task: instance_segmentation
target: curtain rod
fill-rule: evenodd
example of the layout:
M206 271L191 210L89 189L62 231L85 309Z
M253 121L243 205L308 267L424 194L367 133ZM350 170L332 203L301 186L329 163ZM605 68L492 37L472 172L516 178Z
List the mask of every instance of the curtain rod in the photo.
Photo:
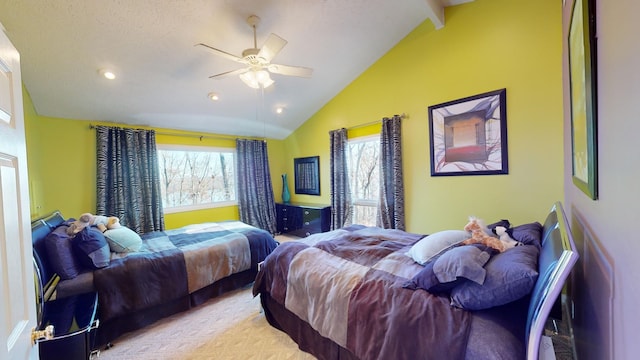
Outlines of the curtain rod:
M377 121L372 121L370 122L357 125L346 128L347 130L351 130L355 129L372 125L376 124L381 122L383 120L375 120ZM404 113L403 113L399 115L397 115L397 114L393 116L398 116L402 119L406 119L409 116Z
M217 135L218 136L205 135L187 134L156 131L156 135L171 136L182 137L199 138L201 142L204 139L227 140L236 140L240 138L247 139L258 139L262 140L267 138L259 137L252 137L250 136L244 137ZM93 130L97 127L90 123L89 128Z

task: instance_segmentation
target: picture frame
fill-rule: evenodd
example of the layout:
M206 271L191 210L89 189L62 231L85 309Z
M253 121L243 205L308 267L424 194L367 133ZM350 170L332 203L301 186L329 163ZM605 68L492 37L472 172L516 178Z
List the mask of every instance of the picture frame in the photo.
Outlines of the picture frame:
M294 170L295 194L320 195L320 183L319 160L319 156L312 156L310 157L294 158Z
M598 199L597 122L597 106L596 45L595 0L575 0L571 15L568 41L570 98L571 110L572 173L573 184L593 200Z
M428 107L429 119L431 176L489 175L508 174L506 88L488 92Z

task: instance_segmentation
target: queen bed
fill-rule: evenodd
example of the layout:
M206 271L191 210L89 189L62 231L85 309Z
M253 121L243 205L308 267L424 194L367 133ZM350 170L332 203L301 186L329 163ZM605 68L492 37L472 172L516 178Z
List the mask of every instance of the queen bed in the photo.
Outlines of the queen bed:
M99 268L88 267L77 259L84 256L78 250L79 237L82 232L72 236L66 231L73 219L65 219L58 211L32 223L32 232L34 263L41 287L38 293L41 301L49 301L91 292L98 293L97 315L100 325L96 332L95 347L109 343L123 333L141 328L161 318L196 306L219 294L251 284L254 280L260 263L279 245L268 232L238 221L196 224L172 230L150 232L139 236L140 244L136 251L120 252L110 252L107 245L105 263ZM99 252L98 246L91 249L90 257L95 262ZM99 237L102 233L87 229L87 233Z
M537 222L513 227L512 237L522 245L498 253L478 245L461 245L459 239L441 243L443 237L451 237L454 233L424 235L369 227L353 226L308 237L300 241L284 243L265 259L252 290L256 297L259 293L268 323L289 335L301 349L321 359L538 359L539 346L547 317L557 302L565 281L578 256L561 203L555 203L543 225ZM415 252L426 247L432 252L426 261L417 262Z

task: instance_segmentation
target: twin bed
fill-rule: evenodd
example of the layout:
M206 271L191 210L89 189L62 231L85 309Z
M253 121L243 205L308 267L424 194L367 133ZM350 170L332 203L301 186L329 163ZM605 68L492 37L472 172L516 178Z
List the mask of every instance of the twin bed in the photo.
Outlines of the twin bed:
M123 253L111 253L108 266L96 269L79 266L74 258L78 256L71 237L66 236L67 219L57 212L32 223L32 232L34 263L42 288L39 292L42 301L49 301L90 292L98 292L98 317L100 324L95 334L94 347L107 344L123 333L141 328L163 317L194 307L217 295L251 284L254 280L260 263L279 245L268 232L237 221L197 224L174 230L152 232L142 235L142 244L139 251Z
M457 252L461 256L469 247L453 243L437 252L423 267L406 254L421 241L433 241L428 237L401 231L354 226L311 236L299 241L282 243L263 263L254 284L253 295L260 295L266 318L271 325L287 333L301 349L323 359L538 359L540 341L548 315L557 302L568 274L578 257L561 204L556 202L543 224L533 223L513 228L513 238L523 244L498 254L477 247L474 259L451 256ZM474 270L482 272L481 281L463 278L478 258L486 260Z

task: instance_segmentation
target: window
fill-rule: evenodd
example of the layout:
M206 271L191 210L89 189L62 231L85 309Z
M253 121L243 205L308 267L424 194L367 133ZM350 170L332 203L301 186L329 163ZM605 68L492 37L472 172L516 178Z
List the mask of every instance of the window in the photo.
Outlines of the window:
M375 135L353 139L348 141L347 160L347 164L349 175L350 186L352 195L353 215L352 223L370 226L375 226L379 192L379 136Z
M235 149L223 148L196 147L165 145L158 145L158 156L161 182L161 188L163 205L167 213L233 205L237 204L236 199Z

